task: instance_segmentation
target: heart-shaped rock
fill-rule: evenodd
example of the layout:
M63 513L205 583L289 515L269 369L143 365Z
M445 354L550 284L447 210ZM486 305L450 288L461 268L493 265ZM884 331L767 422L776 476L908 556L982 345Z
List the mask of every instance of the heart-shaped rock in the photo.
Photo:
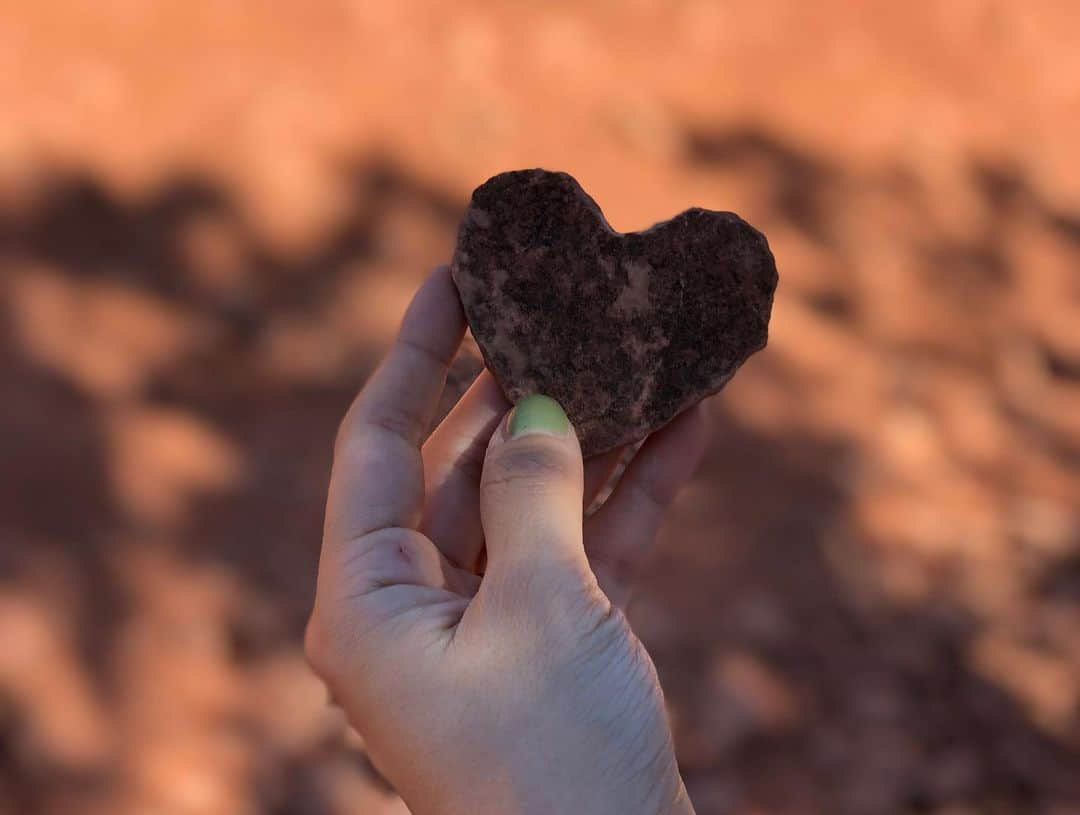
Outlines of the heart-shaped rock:
M544 393L560 401L575 426L585 455L594 455L644 437L705 396L719 390L751 354L765 346L777 271L765 237L735 214L694 208L641 232L619 234L608 225L599 207L569 174L534 169L497 174L475 190L460 227L451 269L469 324L485 360L510 402L532 393Z

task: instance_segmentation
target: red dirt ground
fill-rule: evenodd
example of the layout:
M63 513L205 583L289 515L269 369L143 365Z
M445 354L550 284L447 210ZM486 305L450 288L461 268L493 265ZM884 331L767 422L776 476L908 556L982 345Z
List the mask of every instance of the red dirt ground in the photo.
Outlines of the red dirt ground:
M574 3L167 2L0 2L0 774L2 815L207 815L401 813L405 810L328 707L298 648L312 593L331 440L339 417L388 341L410 292L433 264L446 260L468 191L498 170L539 165L573 172L621 230L639 229L691 205L738 211L768 234L782 273L770 343L711 405L717 430L704 466L670 518L631 618L656 660L670 701L681 765L700 814L1080 813L1080 161L1080 18L1073 2L714 2L695 0Z

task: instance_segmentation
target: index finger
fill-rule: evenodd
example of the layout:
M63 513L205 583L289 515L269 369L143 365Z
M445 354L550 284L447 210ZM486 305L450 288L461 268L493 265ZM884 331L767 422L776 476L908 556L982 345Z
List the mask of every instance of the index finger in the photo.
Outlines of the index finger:
M424 487L420 443L436 411L448 368L465 332L465 318L447 266L440 266L428 278L411 301L391 350L353 403L341 425L335 447L324 535L327 543L354 540L373 531L390 527L415 527L422 511Z

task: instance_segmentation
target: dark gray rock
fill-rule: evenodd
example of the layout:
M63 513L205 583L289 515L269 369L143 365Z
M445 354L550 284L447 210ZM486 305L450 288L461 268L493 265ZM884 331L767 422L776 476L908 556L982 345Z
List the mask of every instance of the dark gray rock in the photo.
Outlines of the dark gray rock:
M576 428L586 456L641 439L707 395L719 390L751 354L765 346L777 273L765 236L734 214L694 208L641 232L621 234L611 229L598 206L570 175L537 169L499 174L476 189L461 225L451 268L470 326L486 362L511 402L538 391L560 401Z

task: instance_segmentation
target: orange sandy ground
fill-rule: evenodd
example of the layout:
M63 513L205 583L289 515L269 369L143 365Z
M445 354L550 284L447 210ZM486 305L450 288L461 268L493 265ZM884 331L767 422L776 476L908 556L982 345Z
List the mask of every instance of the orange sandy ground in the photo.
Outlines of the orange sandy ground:
M671 516L630 617L657 661L670 703L682 768L700 814L1080 813L1080 18L1074 2L658 2L352 2L0 0L0 814L206 815L404 813L330 709L298 648L312 593L330 445L338 418L386 345L409 294L431 265L448 259L457 218L472 187L501 169L539 165L573 172L621 230L642 228L690 205L737 210L768 234L782 273L770 343L711 405L717 430L705 464Z

